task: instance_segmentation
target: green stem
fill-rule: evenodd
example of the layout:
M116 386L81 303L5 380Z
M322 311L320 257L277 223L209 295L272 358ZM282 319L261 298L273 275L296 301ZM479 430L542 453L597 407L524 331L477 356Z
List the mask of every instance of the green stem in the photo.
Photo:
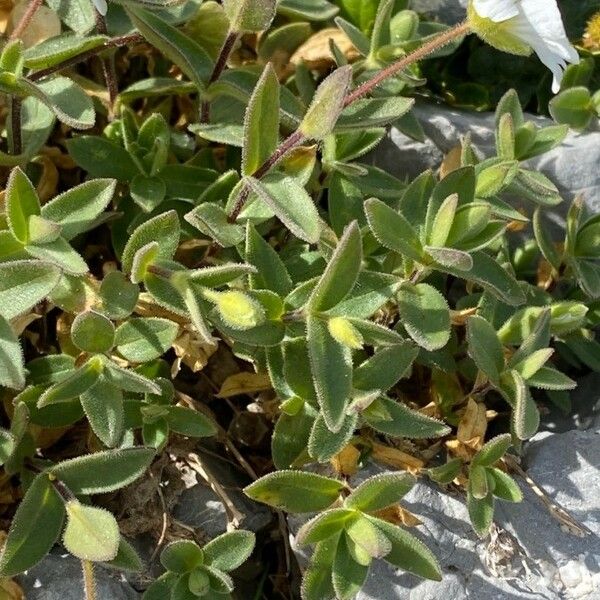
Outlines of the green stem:
M86 560L82 560L81 563L82 567L84 584L85 600L97 600L95 579L94 574L94 566L92 562Z
M227 64L227 62L232 52L236 42L239 37L239 33L231 31L227 35L223 44L209 80L207 87L219 79ZM205 100L202 103L201 108L200 123L208 123L210 116L210 101Z

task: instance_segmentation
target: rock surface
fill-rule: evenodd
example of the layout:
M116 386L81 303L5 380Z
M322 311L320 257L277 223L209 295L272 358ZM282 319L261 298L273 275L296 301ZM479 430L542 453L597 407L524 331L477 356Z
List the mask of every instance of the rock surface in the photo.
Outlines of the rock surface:
M82 600L84 595L81 565L78 560L67 554L62 554L56 549L39 563L25 574L17 579L24 591L26 600ZM119 572L96 567L95 571L97 600L134 600L140 598L140 594L133 589Z
M525 499L521 504L497 503L495 518L496 526L491 537L481 542L472 531L463 498L451 492L443 492L435 486L419 482L403 500L403 505L423 521L423 525L412 529L434 552L442 565L444 578L441 583L424 581L396 570L382 561L374 561L365 587L356 600L534 600L597 600L600 596L600 474L598 462L600 455L600 435L595 431L571 431L561 434L540 433L531 441L526 454L526 466L529 474L549 495L552 500L565 509L590 532L581 538L562 530L559 521L553 517L527 485L521 481ZM373 475L384 470L372 464L363 476ZM293 546L300 559L306 563L306 552ZM296 531L301 522L295 518L291 523L292 530Z
M425 142L417 142L409 138L393 127L387 136L365 162L369 162L387 171L401 179L411 179L428 168L437 169L445 155L456 146L467 132L471 132L474 145L487 157L494 155L494 114L470 112L428 102L417 103L414 111L427 136ZM571 132L560 146L545 154L525 162L525 167L545 174L556 184L565 201L556 210L550 211L552 220L558 225L564 225L564 217L572 199L580 193L592 213L599 213L600 206L600 131L590 131L582 133ZM551 120L527 114L526 119L533 121L541 127L554 124Z

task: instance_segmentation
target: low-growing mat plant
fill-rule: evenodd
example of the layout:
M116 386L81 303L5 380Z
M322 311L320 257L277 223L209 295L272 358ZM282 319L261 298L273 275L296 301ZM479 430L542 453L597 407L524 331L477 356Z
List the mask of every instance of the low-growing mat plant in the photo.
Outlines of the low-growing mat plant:
M57 543L82 563L81 598L95 600L94 566L150 573L108 509L121 489L154 478L163 505L161 472L152 465L183 462L206 443L232 457L254 480L243 490L248 498L272 507L280 525L287 514L306 514L295 541L313 550L300 587L303 600L350 600L358 594L375 559L427 579L442 580L438 557L408 529L419 520L399 504L419 478L463 492L475 533L484 538L493 525L495 501L518 502L523 498L504 454L518 452L539 428L541 410L551 404L568 413L575 374L599 369L600 217L589 212L582 198L573 199L562 238L549 224L549 213L565 200L554 183L524 162L559 146L571 127L584 130L597 115L599 99L587 86L593 81L594 55L588 43L575 49L565 37L554 0L546 0L554 39L540 38L532 49L512 25L539 0L470 2L466 20L453 28L422 19L405 0L109 0L108 7L99 0L26 0L4 39L0 57L0 84L5 118L0 159L5 186L0 199L0 382L4 409L0 439L3 490L16 499L0 558L0 578L12 578L39 564ZM528 119L516 91L507 89L496 107L495 148L484 155L466 134L436 172L429 170L412 179L380 169L366 158L393 125L416 140L425 135L412 109L418 95L431 94L423 74L428 60L452 55L472 32L499 49L520 54L538 53L553 72L556 95L548 107L557 124L543 127ZM227 503L229 531L207 542L199 532L174 527L166 513L155 553L166 571L143 592L146 600L234 599L235 572L254 552L256 598L271 594L270 575L279 575L279 590L294 598L289 567L268 541L249 531ZM388 472L368 478L351 477L374 460L392 465ZM200 465L197 469L228 504L218 473ZM204 371L229 364L218 384ZM548 58L547 46L567 53Z

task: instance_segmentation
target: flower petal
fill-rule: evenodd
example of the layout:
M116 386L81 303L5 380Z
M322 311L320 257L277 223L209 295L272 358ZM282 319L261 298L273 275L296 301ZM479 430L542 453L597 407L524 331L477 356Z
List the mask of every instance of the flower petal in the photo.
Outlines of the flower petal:
M479 16L483 18L487 18L497 23L505 21L518 15L519 11L517 0L473 0L473 7Z

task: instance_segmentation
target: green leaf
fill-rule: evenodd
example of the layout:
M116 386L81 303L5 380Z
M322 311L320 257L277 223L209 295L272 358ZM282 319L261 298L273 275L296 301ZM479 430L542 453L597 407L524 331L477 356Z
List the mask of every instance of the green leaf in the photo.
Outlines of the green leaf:
M113 323L105 316L93 310L78 314L73 321L71 328L71 338L74 344L80 349L85 352L96 353L102 353L107 352L112 348L115 341L115 328Z
M296 536L296 543L300 546L304 546L318 543L331 537L344 528L346 522L352 517L356 515L356 511L343 508L334 508L322 512L304 524L299 530Z
M25 370L22 350L17 336L13 330L9 322L0 315L0 386L16 389L22 389L25 385Z
M533 387L546 390L571 390L577 388L577 383L573 380L563 373L549 367L541 367L536 373L527 380L527 385Z
M220 245L225 248L235 246L241 243L244 239L244 230L241 225L229 222L227 214L221 206L212 202L207 202L200 205L185 215L185 220L208 237L215 240Z
M410 98L398 97L392 97L388 98L371 98L359 100L348 106L343 110L338 119L335 126L335 132L343 132L388 125L401 117L409 111L414 104L414 100Z
M424 260L425 254L421 242L417 233L409 222L402 214L397 212L379 200L372 198L365 202L365 212L371 230L378 241L387 248L418 262Z
M483 538L487 536L488 533L493 520L494 508L494 503L492 493L482 499L475 498L472 494L467 494L467 504L469 514L473 528L478 535Z
M85 92L83 88L67 77L57 76L56 77L34 84L25 79L20 79L19 84L27 95L33 96L52 110L56 117L65 124L76 129L88 129L94 126L95 120L95 112L91 98Z
M501 390L506 399L513 406L512 417L512 422L516 436L522 440L526 440L532 437L536 433L539 426L540 416L537 406L533 400L525 382L521 376L517 371L512 370L505 373L501 381Z
M500 375L504 371L505 365L504 353L502 345L495 330L491 324L483 318L478 316L470 316L467 322L467 332L468 350L469 354L476 364L479 369L489 378L492 383L498 384Z
M268 29L275 15L277 0L224 0L223 5L224 11L230 22L230 27L232 31L239 32L259 32Z
M391 543L391 551L383 558L389 563L406 571L427 579L438 581L442 580L441 568L436 558L426 545L411 534L398 527L380 519L371 516L367 518L380 529Z
M68 371L67 376L62 377L42 394L39 399L37 405L40 409L48 405L70 400L79 396L92 386L100 376L103 370L103 364L99 357L93 357L83 365L74 371Z
M114 447L118 445L123 435L124 412L122 391L116 386L101 376L94 384L80 396L81 404L92 430L106 447Z
M250 274L250 281L252 289L267 289L276 293L281 296L286 296L292 289L292 280L282 260L274 249L256 230L249 221L247 225L246 236L245 259L252 265L256 266L256 272Z
M497 497L510 502L521 502L523 497L520 488L511 477L499 469L495 468L492 468L487 471L494 481L494 487L493 494Z
M155 454L153 449L141 447L132 447L126 449L106 450L64 461L56 465L50 469L51 474L65 483L75 495L90 495L111 492L130 484L144 474L154 458Z
M137 303L139 295L139 287L129 281L123 273L119 271L112 271L105 276L101 284L99 294L102 301L102 307L104 312L111 318L116 320L128 317L133 311Z
M312 293L307 303L307 309L313 312L329 310L337 305L345 298L355 285L361 267L362 257L362 242L358 225L355 220L345 230L327 266Z
M237 530L220 535L204 546L204 550L205 562L209 564L213 568L228 572L237 568L249 558L255 546L255 536L253 532L242 530Z
M536 171L528 171L524 169L519 169L518 173L511 183L510 190L512 194L519 195L524 197L542 206L555 206L562 203L563 199L554 183L541 173Z
M510 434L504 434L495 437L487 442L481 449L474 458L471 465L479 465L483 467L491 467L502 458L512 443L512 438Z
M500 264L493 258L484 252L476 251L471 254L473 262L472 268L467 272L462 271L455 268L446 267L442 270L462 279L467 279L480 285L502 301L512 306L517 306L525 302L525 296L519 284L514 277Z
M29 221L31 217L40 215L40 204L36 190L30 180L20 168L18 167L12 170L7 184L5 197L6 209L6 216L10 230L15 238L25 245L29 240Z
M217 428L211 419L198 411L179 406L172 406L169 409L166 419L170 427L173 431L182 435L193 437L209 437L217 434Z
M318 140L322 140L332 132L342 111L346 94L349 89L352 79L352 66L344 66L337 69L320 84L308 109L298 129L306 138Z
M517 176L519 163L513 160L499 161L492 159L495 163L480 169L477 175L477 183L475 193L476 197L481 198L489 198L503 191L514 179Z
M326 0L281 0L278 5L278 13L293 18L298 18L319 21L325 21L330 19L336 15L338 11L338 7Z
M121 355L130 362L139 363L149 362L165 353L171 346L177 336L179 328L177 324L170 320L156 317L148 318L132 318L122 324L116 329L114 341L116 348Z
M357 512L354 517L346 523L345 529L346 533L354 543L371 557L376 558L381 558L387 554L391 549L391 545L389 541L380 529L372 523L372 522L367 516Z
M134 202L146 213L150 213L158 207L164 199L167 191L165 181L161 178L157 176L147 176L142 174L138 174L130 181L130 194Z
M536 241L542 254L554 269L558 270L562 262L562 258L561 254L550 237L549 228L547 224L543 222L542 216L543 212L539 206L534 212L533 221L533 228Z
M473 464L469 471L468 491L475 498L480 500L485 498L489 492L486 470L484 467Z
M166 572L154 581L146 590L143 596L143 600L165 600L165 598L171 598L171 594L172 590L176 584L179 576L175 573Z
M251 175L266 161L276 148L279 140L279 83L273 67L268 62L256 86L247 106L244 123L244 144L242 152L242 175ZM263 0L270 3L272 0ZM246 4L250 3L246 0Z
M322 414L319 414L312 427L307 447L309 455L320 463L325 463L342 450L348 443L352 437L357 426L358 414L347 414L341 427L338 432L333 433L329 430Z
M328 508L338 497L344 486L343 482L312 473L299 471L283 470L266 475L245 488L244 492L252 499L292 513L302 513L319 511Z
M116 182L111 179L95 179L76 186L57 196L52 200L44 205L41 210L41 216L61 226L61 234L67 241L79 234L92 228L94 223L107 207L115 192Z
M206 83L209 79L212 71L212 61L204 49L192 39L173 26L167 23L152 12L138 8L128 7L127 12L132 22L148 42L154 46L171 61L178 66L181 70L200 91L204 90Z
M160 214L146 221L136 228L127 242L122 255L122 263L124 272L130 273L133 267L134 256L138 251L151 242L160 241L157 257L167 259L171 259L174 255L179 244L180 227L178 214L173 210Z
M54 66L82 53L86 52L103 45L108 38L103 35L94 35L83 37L70 32L43 41L32 46L26 49L24 53L24 64L26 68L35 70L48 68Z
M519 372L522 377L526 380L528 380L532 377L543 367L553 354L554 350L551 348L545 348L534 351L525 358L516 364L514 365L514 369Z
M344 500L344 506L365 512L372 512L380 510L398 502L413 486L415 482L415 478L411 475L404 473L383 473L385 474L375 475L362 483Z
M437 467L427 469L427 473L431 479L443 485L450 483L460 474L463 462L461 458L455 458L450 460L446 463Z
M498 332L499 338L506 344L519 344L528 338L537 328L541 315L548 310L548 306L529 306L514 313L502 326ZM582 327L585 321L588 310L585 304L569 301L554 302L550 307L550 333L557 336L564 336ZM549 338L545 332L541 338L547 342L543 344L535 344L531 351L544 347L548 345ZM519 357L523 357L519 351Z
M410 342L405 341L382 348L353 371L353 386L360 390L378 390L385 392L396 384L399 380L408 375L412 364L419 352L417 347Z
M110 141L103 137L95 136L78 136L66 140L66 144L69 155L77 164L94 177L103 178L114 178L122 182L130 182L139 172L138 168L128 152L121 146Z
M435 247L442 247L445 245L451 230L458 203L458 194L450 194L442 203L434 219L431 233L429 237L429 245Z
M115 558L118 552L120 536L118 525L114 516L105 509L84 505L76 500L71 500L66 503L67 523L63 535L63 544L68 551L81 560L100 561L109 561Z
M317 544L315 548L311 562L303 577L301 587L301 592L303 600L335 600L336 594L333 588L331 573L339 541L340 535L337 534Z
M412 285L407 283L402 286L397 295L398 305L402 322L409 334L418 345L430 351L441 349L447 344L450 337L450 313L446 300L439 291L427 284Z
M39 261L19 260L0 264L0 315L9 320L26 312L48 296L57 284L61 276L59 269L50 263Z
M105 368L104 373L112 382L123 390L138 393L161 394L161 388L154 382L148 378L134 371L120 367L115 363L105 359Z
M306 191L295 179L279 173L272 173L260 181L251 177L247 177L243 180L248 186L284 225L297 237L309 243L315 243L319 240L321 228L320 219L312 198Z
M582 86L567 88L551 99L548 107L551 115L555 121L561 124L566 124L574 129L581 130L585 129L589 124L594 116L594 111L591 94L590 90L586 87Z
M40 474L35 478L17 509L12 521L0 560L0 574L4 577L11 577L29 569L39 562L50 550L59 537L63 524L65 511L63 502L46 475Z
M440 421L412 410L402 403L394 401L388 398L382 397L377 402L381 403L381 407L389 417L384 419L380 416L371 412L371 406L362 415L370 426L382 433L395 437L404 437L417 439L441 437L450 433L450 428Z
M349 549L345 534L340 536L338 544L332 571L332 580L336 595L339 600L352 600L360 590L367 576L369 567L366 565L362 565L355 561Z
M329 333L326 323L315 317L308 317L307 322L307 333L308 351L313 379L319 404L328 428L333 432L339 431L344 423L345 413L350 400L352 383L352 361L350 349L337 343Z
M167 570L180 574L188 573L204 563L204 551L195 543L189 540L178 540L170 543L161 551L160 562Z
M275 426L272 438L271 447L273 462L277 469L288 469L301 463L302 456L307 458L307 447L310 434L317 412L314 408L306 402L302 402L302 408L294 415L284 413L280 415Z
M136 550L121 535L119 542L119 546L117 556L109 562L105 562L104 566L128 572L139 573L143 568L143 564Z

